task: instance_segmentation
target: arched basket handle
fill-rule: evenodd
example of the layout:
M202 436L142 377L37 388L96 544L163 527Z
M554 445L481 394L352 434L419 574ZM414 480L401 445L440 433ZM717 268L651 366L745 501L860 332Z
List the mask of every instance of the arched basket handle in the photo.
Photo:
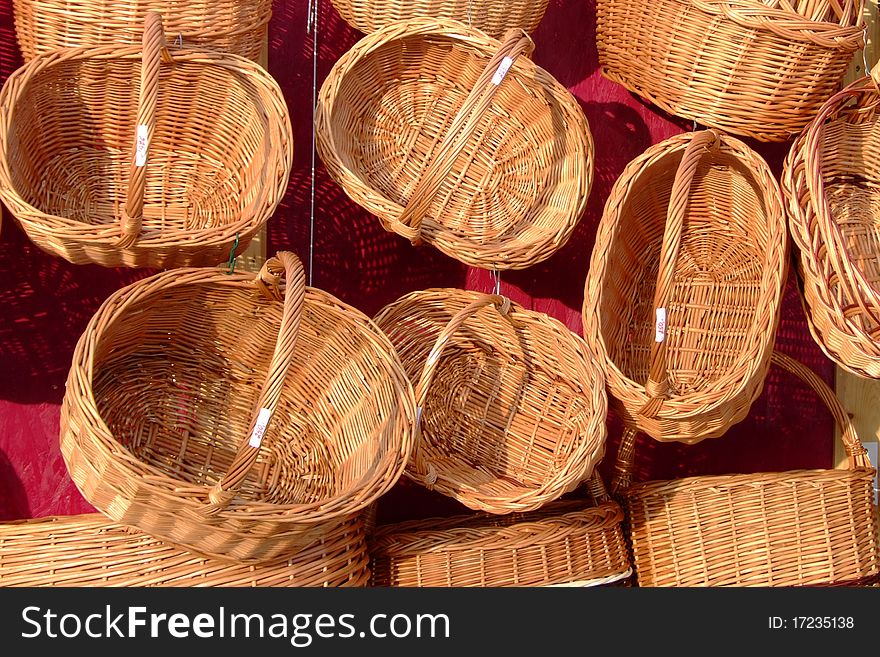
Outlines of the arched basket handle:
M134 145L130 163L126 202L123 209L118 246L122 248L130 248L137 240L141 232L146 181L146 169L150 147L154 135L161 63L173 63L173 59L166 43L161 14L151 11L146 13L142 42L143 47L139 98Z

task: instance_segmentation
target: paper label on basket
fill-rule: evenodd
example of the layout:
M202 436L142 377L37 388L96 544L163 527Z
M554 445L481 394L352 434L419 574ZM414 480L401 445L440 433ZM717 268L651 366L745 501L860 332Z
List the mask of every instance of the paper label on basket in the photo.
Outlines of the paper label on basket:
M500 85L513 63L513 59L507 56L505 56L502 60L492 79L492 84L496 85Z
M259 412L256 423L249 441L249 445L254 448L259 448L261 444L266 428L272 413L269 409L262 408Z
M148 125L139 124L137 127L136 138L136 144L135 165L138 167L146 166L148 138Z
M655 337L655 341L659 343L664 342L666 331L666 309L661 307L656 309Z

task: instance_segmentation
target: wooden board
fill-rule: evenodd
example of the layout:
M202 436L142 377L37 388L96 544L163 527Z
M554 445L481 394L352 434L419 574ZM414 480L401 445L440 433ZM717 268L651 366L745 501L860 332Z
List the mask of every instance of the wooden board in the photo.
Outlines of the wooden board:
M248 247L237 259L236 268L248 271L258 272L267 259L267 231L264 226L252 240ZM268 25L264 32L261 53L258 62L262 67L268 70Z
M860 438L868 449L874 466L878 466L878 450L880 450L880 381L855 376L838 367L836 371L836 391L844 406L848 410ZM864 14L867 25L866 46L864 53L860 51L856 53L847 75L846 81L850 82L865 75L865 60L868 67L872 67L880 56L880 23L877 0L866 0ZM834 462L838 468L847 467L847 458L839 439L839 430L835 436ZM875 478L875 491L879 484Z

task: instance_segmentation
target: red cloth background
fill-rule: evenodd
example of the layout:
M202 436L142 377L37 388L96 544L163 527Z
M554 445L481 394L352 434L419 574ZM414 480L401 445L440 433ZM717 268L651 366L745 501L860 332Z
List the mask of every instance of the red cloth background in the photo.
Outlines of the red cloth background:
M0 520L92 511L70 480L58 449L59 409L73 348L90 316L111 292L152 272L69 265L34 248L6 213L0 237ZM308 0L275 0L269 37L269 68L284 90L294 126L296 156L288 192L269 226L268 250L293 249L306 263L313 252L312 282L371 315L403 293L427 287L456 286L488 291L494 286L489 273L470 269L428 247L414 248L403 238L384 232L376 219L351 202L318 165L315 180L314 230L310 233L313 42L306 29ZM652 144L693 126L664 115L600 76L595 45L595 8L592 0L552 0L536 34L534 60L572 90L589 121L596 144L595 180L587 211L569 244L551 259L528 270L503 274L500 291L528 307L553 315L577 333L581 330L580 309L595 231L611 186L628 162ZM638 445L639 480L712 473L768 471L831 466L833 428L829 414L808 390L791 377L772 370L764 391L748 418L722 438L694 446L662 445L643 438ZM833 367L811 340L793 279L787 288L777 346L832 380ZM403 480L380 504L380 521L463 510L455 503ZM343 22L327 0L319 0L317 83L322 83L336 59L361 37ZM0 0L0 75L3 80L21 63L14 37L11 0ZM755 145L777 171L788 145ZM603 468L610 466L619 429L612 419L611 438Z

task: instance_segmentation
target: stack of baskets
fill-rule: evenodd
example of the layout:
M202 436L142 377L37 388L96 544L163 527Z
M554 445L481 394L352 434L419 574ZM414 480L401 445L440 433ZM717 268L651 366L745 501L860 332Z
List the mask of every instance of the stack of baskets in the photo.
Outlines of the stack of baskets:
M411 293L385 307L375 319L392 341L415 388L419 435L406 474L411 480L454 499L481 514L381 528L373 545L374 583L385 586L422 585L538 585L626 578L630 569L623 550L619 507L605 497L596 467L604 453L606 402L603 379L584 342L558 321L499 296L454 289L432 289ZM588 500L555 502L587 481L595 491ZM545 570L529 572L540 562Z
M285 192L292 161L291 124L278 84L254 61L263 46L270 3L230 0L219 5L133 2L15 3L18 32L28 63L10 77L0 96L0 194L27 235L43 249L77 263L174 268L142 280L112 294L93 317L76 345L62 408L60 447L73 482L100 514L22 521L0 526L0 585L201 586L365 586L370 576L366 539L378 499L399 480L412 450L415 403L412 388L388 338L365 315L323 291L306 286L302 265L294 254L281 251L256 273L215 266L234 257L262 228ZM175 46L165 40L169 27L179 40Z
M605 75L670 112L710 127L656 143L628 165L613 187L601 221L584 290L582 338L551 317L494 294L451 288L419 289L388 304L373 318L307 283L299 258L282 250L253 273L215 265L235 258L264 227L287 189L294 140L281 89L259 65L272 4L268 0L177 3L164 0L15 0L16 33L26 62L0 91L0 200L35 245L74 264L169 268L113 293L91 319L75 348L62 407L60 446L70 477L98 513L0 524L0 586L593 586L626 582L634 569L639 585L866 585L880 579L873 469L841 403L815 373L773 349L788 264L786 216L800 253L799 270L811 331L830 357L855 374L880 378L880 241L876 120L880 97L880 68L834 96L850 57L864 43L860 0L726 0L598 1L598 50ZM336 63L320 90L314 124L316 150L347 196L415 246L429 244L465 265L498 272L543 263L568 242L586 208L593 180L594 142L583 109L563 85L531 61L534 30L549 2L333 0L342 17L368 34ZM633 483L636 437L690 444L720 437L749 413L773 362L814 388L840 424L850 468ZM460 503L469 512L374 527L377 503L403 477ZM781 142L796 135L780 187L763 159L736 135ZM625 424L610 497L597 470L605 455L609 406Z

